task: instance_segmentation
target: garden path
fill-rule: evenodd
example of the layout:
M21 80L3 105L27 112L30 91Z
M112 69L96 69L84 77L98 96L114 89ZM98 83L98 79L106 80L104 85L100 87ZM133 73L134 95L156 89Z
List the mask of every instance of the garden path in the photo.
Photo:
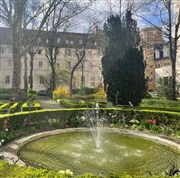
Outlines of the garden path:
M64 108L59 104L61 103L58 103L52 99L46 96L38 96L37 99L40 103L43 109L51 109Z

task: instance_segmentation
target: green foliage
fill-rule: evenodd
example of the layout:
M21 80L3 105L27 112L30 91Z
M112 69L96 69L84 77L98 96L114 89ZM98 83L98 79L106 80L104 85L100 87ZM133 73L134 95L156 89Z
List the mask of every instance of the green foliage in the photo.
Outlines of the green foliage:
M67 99L71 98L71 94L68 88L66 87L57 87L53 92L53 97L55 100L58 99L67 98Z
M81 175L75 175L71 174L71 171L61 171L57 172L44 169L39 169L31 167L26 167L15 165L11 165L4 161L0 161L0 177L5 178L11 178L9 177L18 178L58 178L103 178L102 176L86 173L85 173ZM172 176L162 175L142 176L136 176L124 175L120 175L112 173L110 173L106 176L103 177L106 178L169 178ZM176 176L177 178L180 176Z
M152 98L150 99L143 99L140 106L141 107L158 108L163 108L165 110L176 111L180 111L180 100L175 101L169 100L165 98Z
M38 100L29 101L31 100L24 102L22 106L21 107L21 111L27 111L40 110L41 108L41 106Z
M71 127L80 127L84 126L84 122L82 116L83 112L88 109L79 108L77 109L67 109L45 110L41 110L11 114L1 115L0 118L0 134L5 134L5 132L6 127L9 131L6 134L11 133L11 135L14 131L21 130L25 130L29 129L28 132L35 132L35 130L40 130L40 131L60 128ZM147 129L157 133L162 133L176 137L180 136L180 113L175 112L148 110L124 109L118 108L111 108L107 109L101 109L101 112L106 114L107 122L110 126L122 127L131 126L130 120L133 118L137 119L140 123L136 129L143 130ZM151 127L147 120L151 120L156 119L156 126Z
M144 67L142 50L138 47L140 43L139 32L136 21L132 19L131 11L127 10L126 15L122 21L119 16L115 16L111 15L108 19L104 27L104 30L108 38L108 44L105 51L105 54L102 60L103 74L104 80L104 84L107 89L107 99L116 105L129 105L129 100L136 107L141 101L144 95L145 87Z
M73 90L74 94L83 95L81 96L93 94L95 93L95 89L93 88L83 87L80 89L75 89Z
M0 100L10 100L12 90L10 89L8 89L0 88Z
M96 88L95 95L94 93L95 99L97 99L99 101L104 100L102 101L106 100L106 94L103 87L100 86Z
M27 93L27 95L28 99L33 100L35 100L37 96L37 94L35 90L29 89Z

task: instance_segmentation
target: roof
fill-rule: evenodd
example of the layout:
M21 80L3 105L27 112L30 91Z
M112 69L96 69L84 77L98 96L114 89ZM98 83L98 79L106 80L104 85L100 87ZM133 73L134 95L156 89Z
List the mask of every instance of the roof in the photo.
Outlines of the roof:
M102 33L100 34L89 34L83 33L63 32L59 32L55 33L51 31L41 31L38 37L35 42L34 45L46 46L47 40L53 45L57 45L57 41L58 37L60 39L60 43L58 45L59 47L72 48L83 48L85 40L86 41L88 42L86 48L94 49L99 48L99 46L103 44L101 41L105 38L104 37ZM10 28L2 27L0 27L0 44L8 44L8 45L12 44L12 33ZM24 33L25 39L22 43L27 43L28 45L28 41L32 41L32 40L36 33L37 35L37 30L26 30L26 33ZM39 42L37 39L40 39Z

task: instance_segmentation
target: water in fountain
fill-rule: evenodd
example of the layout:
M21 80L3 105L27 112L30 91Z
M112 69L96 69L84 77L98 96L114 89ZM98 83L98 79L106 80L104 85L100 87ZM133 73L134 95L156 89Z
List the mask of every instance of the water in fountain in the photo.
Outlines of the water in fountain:
M105 117L99 114L99 105L97 101L96 106L94 110L89 110L84 113L84 115L85 119L89 121L92 133L92 135L96 145L96 148L99 149L101 148L102 138L104 127L105 121Z

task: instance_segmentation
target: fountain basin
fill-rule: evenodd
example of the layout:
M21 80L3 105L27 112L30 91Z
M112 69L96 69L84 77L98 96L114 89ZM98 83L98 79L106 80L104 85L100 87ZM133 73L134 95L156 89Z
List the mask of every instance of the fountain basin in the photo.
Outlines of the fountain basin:
M62 170L69 169L76 174L81 174L87 172L101 175L105 175L110 172L114 172L119 174L140 175L147 174L148 170L154 173L158 173L164 171L170 164L173 160L180 161L180 146L177 144L168 140L155 136L140 133L131 131L122 131L118 129L114 129L106 128L103 135L101 148L97 149L89 129L67 129L43 133L32 136L17 147L16 152L23 162L29 165L36 167L45 168L58 171Z

